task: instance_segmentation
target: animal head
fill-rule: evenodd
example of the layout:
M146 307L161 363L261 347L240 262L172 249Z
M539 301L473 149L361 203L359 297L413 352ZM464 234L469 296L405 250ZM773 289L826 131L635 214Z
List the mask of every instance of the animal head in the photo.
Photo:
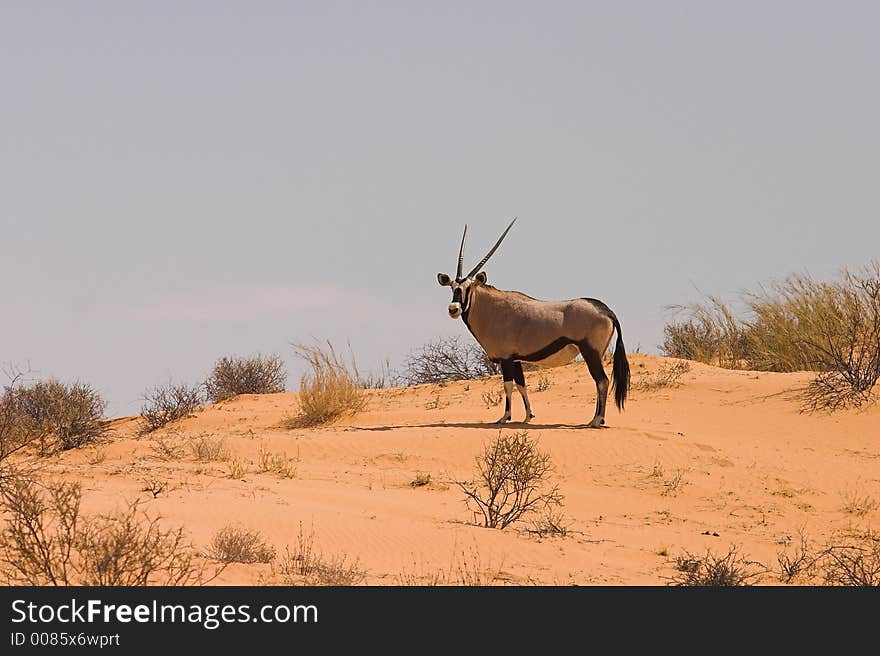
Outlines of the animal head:
M459 253L456 276L453 280L449 275L442 273L437 274L438 283L442 286L451 287L453 292L452 301L448 307L449 316L453 319L459 318L463 313L469 310L472 292L475 287L486 283L488 277L481 270L500 245L516 221L515 217L492 248L480 262L466 276L462 276L463 262L463 255L467 231L467 225L465 225Z

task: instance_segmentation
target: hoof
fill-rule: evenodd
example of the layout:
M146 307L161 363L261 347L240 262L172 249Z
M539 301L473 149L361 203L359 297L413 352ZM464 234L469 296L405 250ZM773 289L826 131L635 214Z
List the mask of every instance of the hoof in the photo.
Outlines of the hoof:
M589 428L594 428L598 429L603 427L605 423L604 419L600 418L594 418L588 425Z
M510 418L511 417L507 416L501 418L495 422L493 422L497 425L501 425L506 423L511 420L510 419Z
M526 416L524 420L524 423L528 424L531 420L531 419L535 418L535 415L534 414L530 414Z

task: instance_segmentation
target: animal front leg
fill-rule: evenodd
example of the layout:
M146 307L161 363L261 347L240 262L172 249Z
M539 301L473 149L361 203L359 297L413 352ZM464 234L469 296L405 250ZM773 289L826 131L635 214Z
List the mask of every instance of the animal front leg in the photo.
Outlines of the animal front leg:
M522 397L526 415L524 422L528 423L534 416L531 410L530 403L528 397L522 365L520 362L516 362L514 366L514 381L521 396Z
M511 398L514 385L513 378L513 363L508 361L501 361L502 374L504 381L505 403L505 409L504 414L499 420L494 423L498 424L503 424L507 422L511 419Z

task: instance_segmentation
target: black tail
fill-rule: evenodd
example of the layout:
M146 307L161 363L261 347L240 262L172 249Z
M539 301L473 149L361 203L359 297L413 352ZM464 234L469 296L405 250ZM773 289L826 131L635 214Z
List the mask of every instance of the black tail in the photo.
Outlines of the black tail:
M612 385L612 390L614 393L615 403L619 410L623 410L628 391L630 384L630 367L627 359L619 322L616 316L612 313L611 317L617 336L613 358Z

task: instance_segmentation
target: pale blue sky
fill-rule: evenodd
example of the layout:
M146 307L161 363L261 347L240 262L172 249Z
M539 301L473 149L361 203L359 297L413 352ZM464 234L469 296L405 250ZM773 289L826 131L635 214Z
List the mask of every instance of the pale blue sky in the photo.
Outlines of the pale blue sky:
M136 412L143 389L169 379L199 381L219 355L277 351L298 373L288 343L316 337L350 342L364 369L389 358L394 366L408 350L440 334L468 334L445 315L450 291L435 284L438 270L452 273L463 222L471 224L467 263L480 258L514 214L520 221L486 269L491 283L545 299L596 296L618 312L628 348L657 351L667 305L696 299L695 289L726 295L799 269L824 277L877 256L880 239L880 38L880 4L872 2L125 2L4 2L0 4L0 362L28 363L41 375L90 381L106 394L113 414Z

